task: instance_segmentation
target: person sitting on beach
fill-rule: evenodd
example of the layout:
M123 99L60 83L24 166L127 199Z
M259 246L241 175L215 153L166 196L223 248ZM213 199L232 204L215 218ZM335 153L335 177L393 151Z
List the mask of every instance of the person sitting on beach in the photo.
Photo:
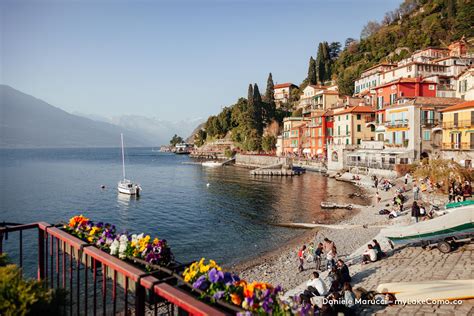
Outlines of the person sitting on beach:
M373 241L374 244L373 247L375 249L377 256L377 260L379 260L385 256L385 253L382 251L381 246L375 238Z
M306 283L307 287L307 289L301 294L309 298L313 296L326 296L328 292L327 287L323 280L319 277L319 273L315 271L314 270L312 277L312 279Z
M314 251L314 259L315 265L316 270L320 270L321 266L321 257L323 253L323 244L321 243L319 243L317 247Z
M300 273L301 272L304 271L304 267L303 267L305 255L306 247L306 245L303 245L301 249L298 252L299 265L298 269Z
M336 267L334 265L331 269L331 270L328 275L328 277L330 285L329 293L333 293L338 292L341 288L342 285L340 281L340 276L338 271Z
M356 297L354 292L353 292L351 284L349 282L345 282L343 286L343 294L345 306L349 309L349 312L348 314L347 311L345 315L352 314L353 313L353 308L355 307L355 301ZM350 313L351 310L352 312L352 313Z
M371 244L370 245L369 243L368 248L363 254L362 260L363 264L366 264L372 262L376 262L377 260L377 254L375 250Z
M392 208L392 209L389 214L389 219L392 219L398 217L399 215L398 211L396 207Z
M351 278L348 267L341 258L337 262L337 267L339 272L340 278L340 282L343 284L347 282L351 282Z

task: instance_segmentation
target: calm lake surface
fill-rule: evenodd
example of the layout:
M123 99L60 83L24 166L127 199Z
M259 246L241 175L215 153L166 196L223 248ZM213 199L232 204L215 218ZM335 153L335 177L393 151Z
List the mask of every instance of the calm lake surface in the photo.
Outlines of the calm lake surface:
M130 148L126 150L126 163L127 177L140 183L143 189L142 196L138 199L118 194L116 190L117 183L121 177L121 148L95 149L56 149L0 150L0 221L25 223L39 221L58 223L66 221L72 216L82 213L95 221L104 221L116 224L119 229L137 233L144 232L158 237L167 239L177 259L182 262L202 257L213 258L224 264L232 264L261 254L277 247L298 235L304 231L275 226L276 223L320 221L329 216L329 211L321 211L319 205L322 200L331 199L343 202L348 200L347 195L355 190L351 185L333 180L314 173L291 178L268 178L251 176L248 169L230 166L219 168L206 168L196 164L186 164L194 161L186 156L154 152L149 148ZM6 244L13 256L18 250L9 240ZM365 203L359 199L352 199L352 203Z

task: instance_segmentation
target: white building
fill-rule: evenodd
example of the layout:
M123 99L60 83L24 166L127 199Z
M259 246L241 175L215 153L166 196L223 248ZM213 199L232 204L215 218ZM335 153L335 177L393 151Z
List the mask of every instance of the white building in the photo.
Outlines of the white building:
M466 70L457 78L457 82L456 97L460 98L464 100L469 101L474 100L474 66L470 66L472 67Z
M282 84L278 84L274 85L274 95L275 103L277 108L284 104L288 103L290 100L292 90L297 88L299 87L291 83L284 83Z

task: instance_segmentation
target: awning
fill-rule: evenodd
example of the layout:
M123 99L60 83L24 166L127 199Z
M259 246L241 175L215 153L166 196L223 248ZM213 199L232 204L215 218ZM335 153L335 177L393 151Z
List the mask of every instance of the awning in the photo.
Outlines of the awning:
M322 154L323 150L321 148L316 150L318 151L315 153L319 154Z
M298 148L293 148L293 152L298 152Z
M383 126L377 126L375 130L377 132L385 132L386 130L387 129Z
M305 148L304 150L303 148L303 153L306 154L310 154L311 153L311 149L307 148Z
M435 132L442 131L442 128L440 127L436 127L432 128L432 130L433 134Z
M450 134L459 134L462 132L460 131L451 131Z

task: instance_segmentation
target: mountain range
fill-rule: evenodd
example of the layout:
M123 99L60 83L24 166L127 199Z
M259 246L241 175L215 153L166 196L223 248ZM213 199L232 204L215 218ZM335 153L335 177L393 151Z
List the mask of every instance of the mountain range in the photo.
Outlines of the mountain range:
M108 119L96 116L86 117L69 113L32 96L26 94L6 85L0 85L0 148L44 148L67 147L115 147L120 146L120 133L124 133L126 145L131 147L146 146L156 146L167 143L174 133L188 135L199 122L178 122L174 123L136 115L123 116Z

